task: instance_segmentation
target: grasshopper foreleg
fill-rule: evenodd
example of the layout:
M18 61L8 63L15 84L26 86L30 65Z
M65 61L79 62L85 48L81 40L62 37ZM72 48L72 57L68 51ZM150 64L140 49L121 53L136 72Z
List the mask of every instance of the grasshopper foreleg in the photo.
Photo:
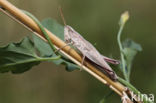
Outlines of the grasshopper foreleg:
M55 53L58 52L67 46L72 45L74 44L72 43L67 43L67 44L61 47L55 51ZM71 47L69 50L70 52Z

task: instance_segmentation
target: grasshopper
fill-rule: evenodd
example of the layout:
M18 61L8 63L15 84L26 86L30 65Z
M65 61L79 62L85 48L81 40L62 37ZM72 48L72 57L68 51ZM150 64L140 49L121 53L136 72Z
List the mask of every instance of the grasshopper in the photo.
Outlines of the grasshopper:
M67 25L66 24L63 14L60 8L61 16L62 18L65 26L64 27L64 39L67 44L68 46L68 44L72 44L72 46L79 50L79 51L82 55L83 56L81 64L83 65L84 60L85 58L87 59L99 67L102 68L102 72L103 70L106 74L107 75L113 80L117 80L117 76L115 72L112 69L107 63L108 62L114 64L119 64L119 61L112 59L109 58L101 55L93 45L82 37L79 33L74 30L71 26Z

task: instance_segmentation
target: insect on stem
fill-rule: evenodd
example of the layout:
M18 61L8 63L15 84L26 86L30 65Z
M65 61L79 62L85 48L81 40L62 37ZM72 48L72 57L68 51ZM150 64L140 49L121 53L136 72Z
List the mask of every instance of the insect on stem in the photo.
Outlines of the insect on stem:
M74 30L71 26L67 25L65 19L63 15L62 9L63 8L59 7L60 14L62 19L65 26L64 27L64 39L67 44L70 43L74 44L72 46L76 48L82 55L81 68L82 68L85 59L88 59L93 63L99 67L103 69L98 69L108 75L112 80L116 81L118 77L117 76L116 74L112 69L106 62L110 62L114 64L118 64L118 62L117 62L112 59L107 58L106 56L106 58L100 54L94 46L82 37L79 33Z

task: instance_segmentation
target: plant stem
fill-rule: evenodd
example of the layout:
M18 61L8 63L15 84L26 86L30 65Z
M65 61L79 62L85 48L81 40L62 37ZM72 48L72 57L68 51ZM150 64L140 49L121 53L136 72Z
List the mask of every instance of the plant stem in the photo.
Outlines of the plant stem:
M127 69L128 71L127 71L127 77L130 78L130 75L131 75L131 70L130 70L132 66L132 64L130 64L127 66ZM129 80L131 80L129 79ZM131 82L129 81L129 82Z
M56 49L53 44L51 40L50 39L50 38L45 30L43 26L37 18L30 13L24 10L21 11L23 12L27 15L34 20L41 30L44 35L44 36L47 40L51 48L55 53ZM59 52L56 52L59 57L58 58L61 56L57 53ZM57 58L57 57L56 56L56 58Z
M120 77L119 76L118 80L125 85L130 88L133 92L138 93L139 92L135 87L125 80Z
M117 39L120 51L121 58L122 64L122 66L124 77L126 80L127 81L129 82L129 77L127 76L126 69L126 63L124 58L123 49L121 41L121 34L123 30L124 24L121 24L120 27L119 31L117 35Z
M51 60L58 60L60 57L59 56L55 57L48 58L44 58L36 56L32 59L30 60L21 61L17 63L6 64L5 67L7 67L11 65L13 66L14 65L27 63L36 62L44 61Z
M37 57L38 61L43 61L52 60L56 60L60 59L60 56L56 56L58 57L45 58L38 57L38 59Z

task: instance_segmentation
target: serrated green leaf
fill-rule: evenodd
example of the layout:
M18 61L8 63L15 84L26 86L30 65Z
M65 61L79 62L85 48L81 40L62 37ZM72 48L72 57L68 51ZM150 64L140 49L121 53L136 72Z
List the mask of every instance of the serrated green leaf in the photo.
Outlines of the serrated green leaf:
M13 73L21 73L26 71L30 69L32 66L37 65L41 62L39 60L38 62L38 57L35 53L35 51L33 43L29 38L25 38L19 43L12 43L8 45L5 47L1 47L0 50L0 72L3 73L3 72L7 72L11 71Z
M0 73L8 72L11 71L13 73L22 73L30 69L34 66L39 64L42 61L55 60L59 58L55 57L57 58L45 57L40 57L40 54L37 55L36 50L34 46L34 43L27 37L25 37L21 42L17 43L12 43L4 47L0 47Z
M55 53L52 50L48 44L37 36L33 35L33 38L35 46L38 50L42 57L56 57ZM48 30L52 32L58 37L63 40L64 40L64 29L62 25L58 24L55 20L49 18L44 20L43 19L43 23L42 21L43 26L47 28ZM73 62L69 60L64 56L61 53L62 57L62 58L58 60L53 61L51 61L57 65L58 65L62 64L65 65L67 71L72 71L79 68L78 66L73 63Z
M24 72L28 70L32 67L39 64L42 61L52 61L56 64L58 65L63 64L65 65L67 70L70 71L80 68L68 59L64 58L57 60L54 61L54 59L57 59L55 54L47 43L42 40L38 37L33 35L34 43L28 38L27 37L22 40L21 42L17 43L12 43L4 47L0 47L0 72L2 73L11 71L13 73L20 73ZM63 31L64 33L64 28L54 20L46 19L43 23L45 27L49 28L49 30L56 34L59 37L63 40L64 38ZM36 53L37 50L40 53Z

